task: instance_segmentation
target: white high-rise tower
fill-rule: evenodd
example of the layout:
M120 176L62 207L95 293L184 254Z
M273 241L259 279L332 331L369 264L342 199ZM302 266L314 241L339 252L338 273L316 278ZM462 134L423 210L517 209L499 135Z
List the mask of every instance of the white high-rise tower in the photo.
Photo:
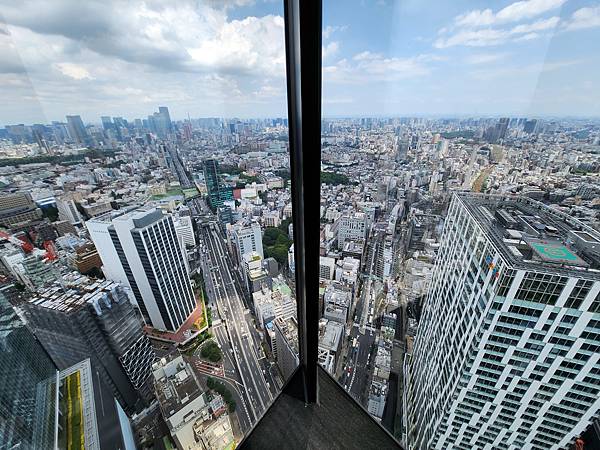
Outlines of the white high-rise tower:
M183 252L177 236L172 217L164 214L160 209L140 209L116 216L112 213L87 221L86 226L103 262L103 269L107 278L124 283L130 287L145 320L155 328L162 330L177 331L196 308L196 301L191 287L188 270Z
M450 205L430 291L423 310L412 354L405 362L405 411L407 418L407 447L411 449L560 449L572 444L597 415L600 405L600 234L570 216L523 197L456 194Z

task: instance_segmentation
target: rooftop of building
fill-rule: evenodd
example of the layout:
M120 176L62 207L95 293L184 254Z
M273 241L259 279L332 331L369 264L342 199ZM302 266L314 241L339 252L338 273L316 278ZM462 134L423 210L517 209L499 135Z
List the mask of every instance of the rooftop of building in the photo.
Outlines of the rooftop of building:
M164 358L157 362L153 366L153 373L155 381L155 387L156 395L164 415L168 418L187 405L188 403L204 394L190 366L185 362L180 355L170 360Z
M297 321L295 317L285 319L281 317L279 317L274 320L275 323L282 333L287 343L298 353L299 346L298 341L298 328Z
M325 319L321 319L319 323L319 347L330 351L337 352L339 349L340 340L341 340L344 329L343 325L337 322L330 320Z
M95 280L88 277L77 272L72 272L62 276L61 281L56 281L53 285L46 289L33 295L28 301L28 303L36 306L59 311L65 313L76 311L88 303L96 303L106 295L112 293L120 286L118 283L108 280Z
M461 193L457 196L479 224L510 266L520 269L555 273L559 275L600 279L600 233L572 217L530 198L520 196Z

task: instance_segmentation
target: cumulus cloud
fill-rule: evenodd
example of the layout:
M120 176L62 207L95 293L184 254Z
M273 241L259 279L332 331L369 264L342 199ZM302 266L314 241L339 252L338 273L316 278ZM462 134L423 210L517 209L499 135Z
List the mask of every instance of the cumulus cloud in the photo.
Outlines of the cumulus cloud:
M540 32L555 28L561 20L558 16L538 19L532 22L522 23L561 7L567 0L524 0L515 2L495 12L491 9L469 11L455 17L452 24L439 30L438 37L433 44L437 48L445 48L459 45L477 47L502 44L510 41L529 40L544 36Z
M368 51L364 51L353 56L351 60L343 59L332 65L324 66L323 71L324 79L328 82L334 82L356 84L370 82L392 82L409 78L414 78L427 75L431 72L429 65L440 59L432 55L424 54L409 58L387 57L379 53L373 53Z
M254 3L250 0L164 2L159 0L89 0L82 2L63 0L24 0L20 2L0 0L4 24L0 24L0 72L13 74L12 80L29 78L31 82L22 85L30 92L11 91L6 84L0 85L0 96L15 104L27 96L37 99L54 121L67 113L82 113L84 119L93 120L104 114L141 115L151 113L147 106L139 103L159 101L171 106L175 117L185 116L188 112L200 114L217 114L236 103L240 114L246 111L247 115L266 114L266 109L253 111L252 105L270 96L277 99L274 114L285 112L285 48L283 19L279 13L233 20L229 17L233 8ZM5 117L0 110L0 122L27 121L27 105L25 101L20 117ZM266 86L283 87L269 90Z
M573 14L569 21L565 25L565 29L570 30L577 30L591 28L600 27L600 5L594 7L585 7L577 10Z
M322 47L322 58L325 59L334 55L338 52L339 48L339 43L336 41L334 41Z
M491 9L479 10L473 10L455 17L455 25L462 27L466 26L471 27L479 27L514 22L526 19L530 19L562 6L566 0L525 0L515 2L509 5L495 13Z

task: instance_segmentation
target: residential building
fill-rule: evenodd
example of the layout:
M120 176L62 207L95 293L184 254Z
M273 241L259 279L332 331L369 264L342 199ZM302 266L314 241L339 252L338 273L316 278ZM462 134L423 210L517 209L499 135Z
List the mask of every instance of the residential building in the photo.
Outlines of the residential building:
M599 233L572 217L525 197L467 194L454 194L448 213L429 293L423 309L412 354L405 367L405 381L408 447L412 449L449 448L465 449L485 444L492 448L562 449L566 447L590 425L600 406L598 393L600 296L600 277L592 247L600 242Z
M233 227L231 234L233 243L235 247L236 252L239 262L243 261L245 256L255 252L259 255L261 259L264 259L261 228L258 223L255 222L245 226L244 225Z
M275 337L275 352L277 365L285 380L289 378L299 364L298 329L296 317L285 318L279 317L273 321Z
M7 194L3 193L0 197L0 226L8 228L14 227L25 224L29 222L41 220L42 216L42 213L32 199L31 195L28 193L21 193Z

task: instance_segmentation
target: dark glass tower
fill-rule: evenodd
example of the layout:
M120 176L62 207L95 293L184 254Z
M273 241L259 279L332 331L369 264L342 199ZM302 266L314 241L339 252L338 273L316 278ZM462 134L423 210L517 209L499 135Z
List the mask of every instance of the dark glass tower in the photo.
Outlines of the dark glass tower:
M56 385L58 370L40 344L16 314L7 297L10 286L0 289L0 449L38 449L43 450L55 448L55 437Z

